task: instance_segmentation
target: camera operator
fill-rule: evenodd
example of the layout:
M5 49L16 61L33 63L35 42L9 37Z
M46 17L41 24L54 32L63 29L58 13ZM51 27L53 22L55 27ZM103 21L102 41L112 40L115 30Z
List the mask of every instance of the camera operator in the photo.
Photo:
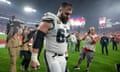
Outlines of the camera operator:
M6 49L7 47L9 52L10 58L10 72L16 72L16 63L17 57L19 53L19 50L22 44L22 35L21 35L23 31L24 25L24 24L19 22L19 20L18 22L16 18L15 20L15 16L12 16L12 18L7 25L7 36L6 45Z

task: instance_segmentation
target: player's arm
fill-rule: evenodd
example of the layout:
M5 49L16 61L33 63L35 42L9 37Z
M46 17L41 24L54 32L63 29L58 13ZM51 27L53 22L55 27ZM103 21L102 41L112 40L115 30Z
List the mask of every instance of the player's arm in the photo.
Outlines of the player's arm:
M88 35L86 32L83 37L82 36L81 40L85 40L85 39Z
M49 30L50 30L53 25L54 28L54 26L53 22L55 17L54 18L55 15L49 12L48 12L46 13L45 13L41 20L42 20L42 21L39 26L36 33L34 34L36 34L33 42L33 47L31 60L32 60L31 66L36 67L34 65L36 62L38 66L39 64L39 63L37 59L39 48L42 48L43 47L44 37L47 33L48 31ZM32 64L33 64L33 65L32 66Z
M44 37L48 31L50 27L50 23L52 22L45 20L47 21L43 20L40 24L37 30L33 43L33 47L31 59L32 63L31 61L31 67L34 67L32 68L39 66L40 65L38 60L37 59L39 48L42 48L43 47Z
M93 40L95 43L99 40L99 37L97 35Z
M54 28L54 23L53 22L55 18L55 15L52 13L49 12L45 13L41 20L42 20L41 24L39 26L34 40L33 45L33 52L35 52L39 51L35 49L42 48L43 43L44 39L44 37L48 31L49 29L50 31L52 25Z
M51 21L47 20L49 21L45 20L43 21L42 21L37 30L34 40L33 45L33 49L42 48L43 43L44 39L44 37L48 31L50 27Z
M99 39L99 37L97 35L95 38L91 37L92 39L93 40L91 44L95 44Z

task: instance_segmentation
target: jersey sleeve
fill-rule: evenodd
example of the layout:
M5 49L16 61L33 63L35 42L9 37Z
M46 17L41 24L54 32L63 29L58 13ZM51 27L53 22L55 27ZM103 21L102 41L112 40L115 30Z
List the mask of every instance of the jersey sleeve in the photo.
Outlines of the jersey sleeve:
M51 21L51 28L49 30L53 29L55 27L56 21L56 20L58 17L54 14L50 12L46 12L48 13L45 13L41 20L44 21Z
M55 20L56 16L56 15L50 12L47 12L47 14L46 12L42 18L42 20Z

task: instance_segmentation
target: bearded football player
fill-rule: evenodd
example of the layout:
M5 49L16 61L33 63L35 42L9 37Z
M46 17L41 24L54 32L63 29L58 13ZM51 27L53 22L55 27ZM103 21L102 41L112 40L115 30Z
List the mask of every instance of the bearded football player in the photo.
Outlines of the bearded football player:
M70 23L69 19L72 13L72 4L65 2L63 2L60 6L58 10L57 15L53 13L49 12L45 13L41 20L39 27L37 31L36 36L34 40L33 47L32 55L32 59L31 59L32 61L31 66L34 67L38 65L40 65L37 59L38 52L38 48L42 48L44 40L44 36L46 39L44 55L47 68L48 72L65 72L66 65L65 54L66 50L67 52L67 45L68 45L67 41L66 37L67 38L69 34L68 32L70 28Z

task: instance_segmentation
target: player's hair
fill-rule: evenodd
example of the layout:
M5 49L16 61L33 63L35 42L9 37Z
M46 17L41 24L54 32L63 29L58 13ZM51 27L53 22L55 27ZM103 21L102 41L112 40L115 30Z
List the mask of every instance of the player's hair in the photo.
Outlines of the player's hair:
M72 4L67 2L62 2L60 6L60 7L64 8L68 6L72 7Z
M90 29L88 32L88 36L90 33Z
M92 27L89 28L89 30L94 29L96 28L92 26Z
M90 27L88 33L89 34L90 34L90 30L93 29L95 29L95 27Z

